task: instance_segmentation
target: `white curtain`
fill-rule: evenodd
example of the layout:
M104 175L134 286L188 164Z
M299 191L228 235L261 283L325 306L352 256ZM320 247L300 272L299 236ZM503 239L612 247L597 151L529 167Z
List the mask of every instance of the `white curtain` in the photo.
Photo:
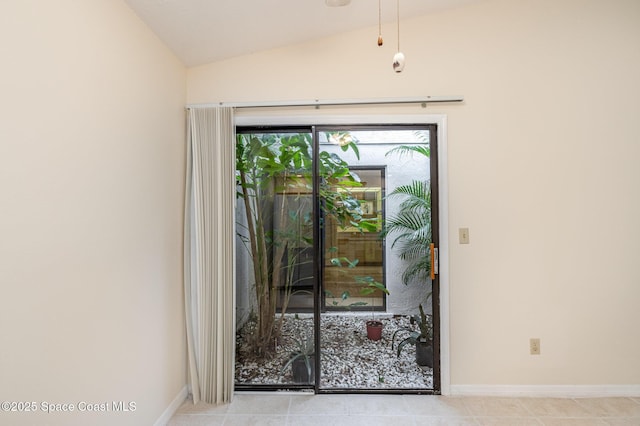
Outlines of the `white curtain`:
M233 395L234 371L235 292L234 273L235 147L235 128L232 108L190 108L188 114L186 192L185 206L184 281L188 355L188 372L194 404L201 400L213 404L229 403Z

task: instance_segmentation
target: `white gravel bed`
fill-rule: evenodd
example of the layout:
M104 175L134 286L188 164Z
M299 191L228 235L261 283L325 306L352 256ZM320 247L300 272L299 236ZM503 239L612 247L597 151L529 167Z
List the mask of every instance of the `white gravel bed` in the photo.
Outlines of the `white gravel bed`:
M431 368L419 367L415 360L415 348L412 344L404 347L399 358L391 346L392 334L400 327L410 327L409 318L405 316L392 316L376 313L375 318L383 323L383 331L381 340L373 341L367 338L365 322L371 318L371 313L322 314L321 321L321 371L320 386L324 389L339 388L366 389L433 389L433 372ZM237 341L236 370L236 383L257 385L264 384L289 384L293 382L290 369L282 370L294 347L291 341L292 336L313 336L313 320L310 314L287 314L283 326L282 337L274 355L271 359L260 359L251 354L239 334ZM396 348L400 336L405 337L409 334L403 331L396 339Z

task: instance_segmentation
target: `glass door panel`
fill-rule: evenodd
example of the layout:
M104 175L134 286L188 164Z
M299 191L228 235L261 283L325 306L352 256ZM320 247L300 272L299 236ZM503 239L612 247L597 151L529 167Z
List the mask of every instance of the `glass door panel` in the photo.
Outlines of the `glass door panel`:
M325 211L323 233L322 287L325 307L320 319L320 373L318 390L352 392L378 390L397 391L433 391L433 346L431 284L428 266L431 235L430 164L430 129L377 127L370 129L322 129L319 135L319 155L337 155L345 161L355 182L339 191L345 191L351 199L353 216L341 223ZM420 323L425 325L425 345L415 343L422 339ZM422 353L424 348L431 351L426 362Z
M238 131L236 145L236 171L238 187L236 275L237 307L236 382L238 388L259 386L286 387L311 387L315 381L315 336L312 310L314 303L314 241L312 136L310 132L289 131L269 132Z

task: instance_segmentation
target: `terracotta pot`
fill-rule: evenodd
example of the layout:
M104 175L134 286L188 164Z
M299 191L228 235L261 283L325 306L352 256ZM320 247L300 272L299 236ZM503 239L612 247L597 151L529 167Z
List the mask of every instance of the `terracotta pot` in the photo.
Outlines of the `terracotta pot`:
M369 320L366 322L367 330L367 337L371 340L377 341L381 339L382 333L383 325L380 321L374 320Z

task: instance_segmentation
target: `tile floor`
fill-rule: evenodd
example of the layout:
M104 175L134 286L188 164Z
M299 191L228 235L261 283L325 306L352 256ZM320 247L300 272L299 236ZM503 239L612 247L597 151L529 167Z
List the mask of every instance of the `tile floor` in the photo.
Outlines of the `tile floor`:
M209 425L242 426L266 425L317 426L341 425L358 426L362 425L373 426L437 425L450 426L472 425L481 426L608 426L640 426L640 398L611 397L607 398L568 398L482 397L451 397L423 395L316 395L305 393L237 393L232 404L217 406L200 403L195 405L188 399L169 422L168 426L194 426Z

